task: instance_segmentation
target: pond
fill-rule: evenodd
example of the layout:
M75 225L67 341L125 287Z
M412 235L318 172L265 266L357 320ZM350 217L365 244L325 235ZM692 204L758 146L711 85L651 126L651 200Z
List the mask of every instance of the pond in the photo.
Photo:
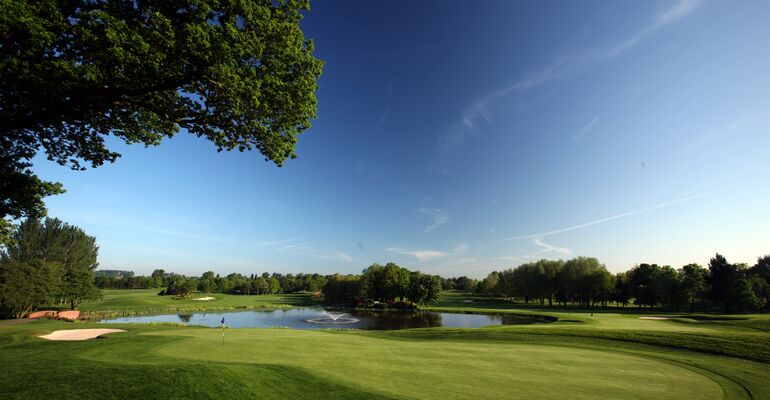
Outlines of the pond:
M180 323L213 327L219 327L223 317L228 328L255 328L286 327L296 329L330 329L395 330L399 329L441 327L474 328L496 325L533 324L550 322L541 318L516 315L461 314L440 312L364 311L360 310L342 311L327 311L321 308L306 307L289 309L264 311L197 312L193 313L122 317L99 321L106 323Z

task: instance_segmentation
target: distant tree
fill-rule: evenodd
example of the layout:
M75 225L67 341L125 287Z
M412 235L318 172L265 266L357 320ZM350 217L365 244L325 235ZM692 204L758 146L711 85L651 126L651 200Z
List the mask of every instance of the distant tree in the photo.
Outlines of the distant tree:
M198 286L197 290L203 293L209 293L212 291L212 287L210 281L208 280L202 280L204 279L200 280L199 279Z
M709 275L708 279L711 289L711 296L712 300L723 303L725 307L725 311L729 313L731 309L731 302L734 298L729 293L734 282L741 277L737 266L732 264L728 263L725 257L717 253L709 262Z
M629 304L631 297L631 287L628 279L628 275L626 272L615 274L614 293L614 298L617 304L621 305L625 307Z
M762 307L763 303L761 299L756 296L749 283L746 279L740 278L733 281L728 291L728 297L727 301L729 305L741 312L745 312L757 310Z
M540 266L540 270L542 274L542 283L539 285L542 291L541 296L547 298L549 306L553 306L553 299L558 289L558 283L557 278L564 265L564 261L560 260L547 260L543 259L536 263Z
M767 306L770 301L770 284L763 278L757 274L752 274L747 275L745 279L750 287L757 298L757 309L761 310Z
M409 284L406 296L409 301L419 304L431 303L439 300L441 291L441 280L440 276L424 274L418 271L410 272Z
M423 280L423 275L420 271L415 271L410 273L409 284L406 295L411 300L419 304L422 303L427 296L428 292L428 289Z
M279 280L274 277L269 277L271 278L267 279L269 289L269 293L275 294L280 293L281 289L281 286Z
M362 286L360 282L361 277L354 275L344 275L336 274L331 276L330 276L322 290L324 296L324 300L329 303L350 304L357 298L360 296L360 289Z
M500 291L498 287L499 279L499 273L496 271L492 271L479 285L482 289L482 294L488 294L492 296L500 296Z
M655 288L655 277L661 269L657 264L652 264L642 263L631 269L628 273L628 277L631 288L631 292L634 299L634 303L640 306L654 307L659 301L659 297L660 292Z
M249 290L245 292L241 289L244 283L248 283L248 279L242 275L238 273L232 273L228 274L225 280L226 281L225 285L229 290L234 291L240 292L242 294L249 294Z
M679 272L681 279L681 283L685 298L690 307L690 311L694 311L696 302L703 299L706 292L708 275L709 271L700 265L696 264L689 264L682 267Z
M517 285L516 284L516 278L514 274L514 269L510 268L499 272L498 280L498 284L499 290L502 296L507 299L512 299L516 294Z
M563 270L569 272L566 276L562 274L562 279L566 279L566 289L568 294L582 307L589 307L594 303L608 297L611 287L611 276L596 258L588 257L576 257L565 262Z
M301 290L308 292L316 292L322 289L326 282L327 278L316 273L311 275L307 274L305 276Z
M591 302L593 306L600 306L607 307L609 303L614 297L614 286L615 282L614 277L606 268L603 264L591 273L591 288L590 290Z
M761 277L770 284L770 254L763 257L759 257L756 264L751 268L749 272L757 275Z
M427 289L427 293L424 299L423 298L423 303L434 303L440 300L442 292L441 276L436 275L423 275L422 280L424 285Z
M151 281L152 287L157 288L167 287L167 279L165 271L162 269L155 269L151 275Z
M369 299L383 301L393 301L399 298L405 298L409 289L410 272L394 263L388 263L384 266L375 263L363 271L361 277L361 295Z
M168 286L166 290L166 294L181 298L186 298L190 296L197 286L197 282L194 280L185 277L181 275L174 274L169 277L169 282Z
M216 277L214 271L205 271L202 275L198 282L198 290L204 293L209 293L215 289L216 289Z
M755 294L760 300L760 309L764 308L770 304L770 255L766 255L758 258L757 263L746 271L746 278L753 290Z
M85 162L95 167L115 160L119 154L106 148L105 137L110 135L127 143L157 144L181 129L214 142L218 150L258 150L268 159L280 166L286 158L294 158L297 135L308 128L315 115L317 82L323 63L313 57L314 45L305 39L299 25L302 10L310 7L307 0L226 2L203 0L180 2L150 1L40 1L4 0L0 23L0 110L4 111L0 123L0 218L5 220L1 227L8 233L6 218L40 217L43 197L61 192L61 185L42 181L29 170L29 161L42 149L50 160L79 170Z
M379 293L383 285L382 282L383 267L379 263L374 263L362 271L360 282L360 292L363 297L373 299L377 299L383 297L383 293Z
M669 266L662 266L657 272L654 277L653 286L656 293L656 298L670 310L677 311L687 302L687 294L680 280L680 277L676 270Z
M125 278L134 277L134 271L116 270L107 270L102 269L94 271L94 277L104 276L108 276L112 277L121 278L121 277Z
M382 298L386 300L394 300L400 298L405 298L409 287L409 282L410 274L408 270L399 266L394 263L387 263L382 271L381 285L382 283L381 292Z
M268 282L264 277L260 276L254 280L252 287L252 292L255 292L257 294L270 294L270 286ZM243 294L249 294L248 292Z
M477 284L478 286L478 281L474 279L470 278L466 276L463 276L456 278L454 288L467 293L471 293L475 291Z
M513 288L514 295L522 299L527 303L531 300L535 299L539 297L540 289L539 269L536 263L524 263L513 270Z

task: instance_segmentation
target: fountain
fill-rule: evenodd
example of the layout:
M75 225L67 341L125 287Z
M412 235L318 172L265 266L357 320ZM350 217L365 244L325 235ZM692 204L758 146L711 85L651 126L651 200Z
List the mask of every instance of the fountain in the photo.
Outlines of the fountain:
M305 322L317 324L350 324L355 323L360 321L357 318L343 317L347 313L334 313L327 311L325 311L326 316L310 319L305 320Z

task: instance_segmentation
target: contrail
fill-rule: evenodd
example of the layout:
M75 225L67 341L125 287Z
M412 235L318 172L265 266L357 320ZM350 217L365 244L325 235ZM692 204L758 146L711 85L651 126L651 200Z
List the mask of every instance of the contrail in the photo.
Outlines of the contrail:
M547 232L499 239L499 241L506 241L527 239L538 238L551 235L568 232L606 222L641 213L666 207L672 205L689 201L727 190L730 187L726 187L714 190L683 198L640 209L635 210L604 218L590 222Z

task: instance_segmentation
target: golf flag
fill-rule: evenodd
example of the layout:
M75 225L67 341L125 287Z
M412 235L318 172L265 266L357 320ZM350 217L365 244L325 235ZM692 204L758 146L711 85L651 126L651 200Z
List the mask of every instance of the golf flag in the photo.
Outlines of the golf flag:
M222 327L222 343L224 346L225 329L225 318L223 317L221 321Z

